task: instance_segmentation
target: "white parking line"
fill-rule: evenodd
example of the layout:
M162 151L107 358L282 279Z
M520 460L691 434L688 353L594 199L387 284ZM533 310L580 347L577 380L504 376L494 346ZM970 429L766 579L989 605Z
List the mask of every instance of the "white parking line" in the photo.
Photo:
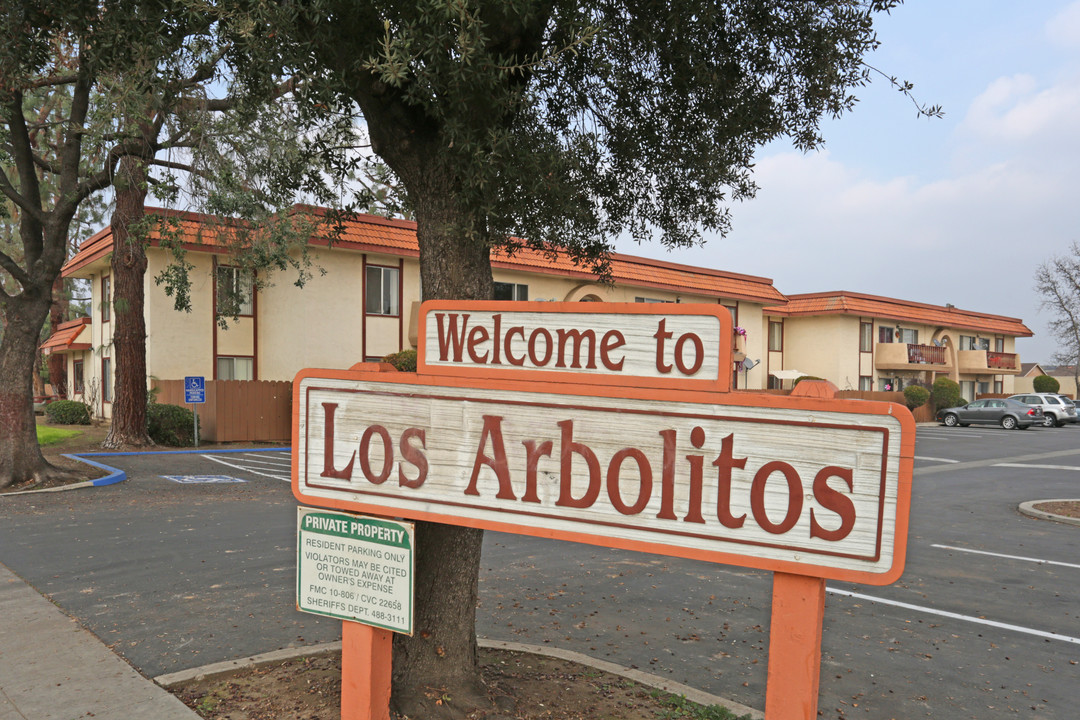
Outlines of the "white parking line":
M872 596L826 587L827 592L837 595L860 599L880 604L893 606L929 614L1022 633L1051 640L1057 640L1080 645L1080 638L1042 631L1015 625L988 620L984 618L960 614Z
M923 456L914 456L914 460L920 460L936 462L945 463L957 463L961 461L953 459L931 457Z
M276 467L288 467L291 465L291 461L287 462L274 461L270 461L262 459L245 459L245 462L263 465L268 465ZM245 455L246 458L251 456Z
M1063 470L1080 471L1080 466L1048 465L1020 463L999 463L992 466L997 467L1005 467L1031 469L1046 469Z
M918 436L920 439L932 441L947 441L951 442L955 440L979 439L985 436L979 435L963 433L938 433L930 434L924 433Z
M245 465L231 463L224 460L217 456L211 455L203 455L202 457L222 464L227 466L257 475L290 482L291 480L291 475L282 475L256 471Z
M1006 559L1022 561L1080 569L1080 564L1075 564L1036 558L1010 555L940 544L932 544L931 547L969 553L985 555Z

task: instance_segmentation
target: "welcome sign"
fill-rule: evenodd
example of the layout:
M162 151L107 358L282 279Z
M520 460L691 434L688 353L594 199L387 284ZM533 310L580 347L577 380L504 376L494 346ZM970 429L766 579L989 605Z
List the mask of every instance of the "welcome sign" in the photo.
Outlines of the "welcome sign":
M375 366L356 366L350 371L303 371L294 383L294 492L302 502L348 510L551 537L813 576L876 584L892 583L903 570L914 426L909 412L891 404L717 392L731 373L731 324L727 309L717 306L629 306L523 303L434 303L424 306L418 374L377 372Z

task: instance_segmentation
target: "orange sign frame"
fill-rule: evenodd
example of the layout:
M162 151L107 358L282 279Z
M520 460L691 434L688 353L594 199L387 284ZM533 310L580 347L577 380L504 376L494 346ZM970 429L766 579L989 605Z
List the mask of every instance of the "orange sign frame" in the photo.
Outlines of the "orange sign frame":
M684 379L678 390L665 378L617 377L589 374L483 367L433 368L427 357L425 325L433 312L504 312L603 313L613 306L569 303L434 303L422 307L418 374L396 373L391 366L359 363L348 370L303 370L294 380L292 493L304 504L360 512L389 515L532 535L760 568L774 572L773 602L766 703L766 720L810 720L816 717L820 664L821 631L824 612L825 578L882 585L894 582L902 575L906 550L915 436L915 422L906 407L891 403L774 396L724 392L731 385L722 381L724 370L731 367L730 350L720 358L720 377L715 380ZM889 416L898 423L900 436L887 460L896 463L895 509L891 527L881 528L892 536L892 563L884 572L854 571L759 557L747 564L748 556L617 538L605 541L592 534L546 530L531 523L458 517L443 511L390 508L368 498L356 499L311 494L301 486L301 448L307 449L304 387L307 380L328 380L385 384L415 396L425 387L452 388L481 393L492 390L535 394L541 381L545 393L606 399L614 398L804 411L812 415L842 413L858 416ZM389 715L391 634L385 630L344 621L342 720L385 720ZM661 307L622 305L616 309L634 316L703 315L717 318L725 331L730 332L732 320L723 306L666 305Z

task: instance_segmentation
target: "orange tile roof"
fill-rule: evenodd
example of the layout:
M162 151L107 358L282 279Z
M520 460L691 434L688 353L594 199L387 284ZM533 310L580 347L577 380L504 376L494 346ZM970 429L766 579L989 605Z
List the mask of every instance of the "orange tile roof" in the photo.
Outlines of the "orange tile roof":
M91 324L91 317L81 317L61 324L39 348L47 354L55 352L59 353L88 349L92 346L90 342L76 342L83 330Z
M966 329L1019 337L1030 337L1034 333L1019 319L958 309L954 307L934 305L850 292L828 292L790 295L786 303L765 307L764 313L786 317L795 317L819 315L851 315L921 323L949 328Z
M784 302L785 298L773 285L770 279L612 253L611 268L615 283L711 297L766 303ZM343 232L333 243L334 248L411 257L420 256L415 222L389 219L371 215L360 215L346 222ZM594 274L573 264L564 253L553 260L543 252L523 247L510 256L498 251L492 254L492 265L498 268L595 280ZM178 220L181 239L186 249L225 253L226 244L217 233L202 232L210 217L197 214L153 209L155 213L172 216ZM63 272L66 277L112 251L112 231L107 227L83 243L78 253L65 264ZM311 245L326 246L329 242L324 238L314 237ZM155 231L150 242L154 245L160 244L160 235ZM318 208L302 208L323 214Z

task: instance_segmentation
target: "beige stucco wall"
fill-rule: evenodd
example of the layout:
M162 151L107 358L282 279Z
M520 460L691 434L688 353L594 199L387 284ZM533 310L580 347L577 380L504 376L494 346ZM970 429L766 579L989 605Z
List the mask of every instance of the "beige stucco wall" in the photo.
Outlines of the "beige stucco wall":
M313 262L327 271L324 276L316 270L302 288L295 287L292 276L282 273L270 276L271 285L260 292L257 306L258 320L258 377L263 380L291 380L299 370L306 368L346 368L362 360L363 255L330 249L312 253Z
M195 267L188 273L191 283L190 296L191 306L190 313L174 309L174 298L166 296L164 287L156 284L153 280L169 262L170 256L160 249L152 248L148 251L148 268L145 279L145 291L147 342L147 371L149 376L160 379L181 379L186 376L214 377L213 334L214 330L213 307L213 256L203 253L189 253L186 260Z
M793 370L832 381L841 389L858 389L860 364L858 348L859 321L857 317L832 315L828 316L784 318L783 368L770 367L769 372L782 369Z
M226 328L217 327L217 356L255 356L255 334L254 330L255 322L255 317L239 317L234 319L227 319Z

